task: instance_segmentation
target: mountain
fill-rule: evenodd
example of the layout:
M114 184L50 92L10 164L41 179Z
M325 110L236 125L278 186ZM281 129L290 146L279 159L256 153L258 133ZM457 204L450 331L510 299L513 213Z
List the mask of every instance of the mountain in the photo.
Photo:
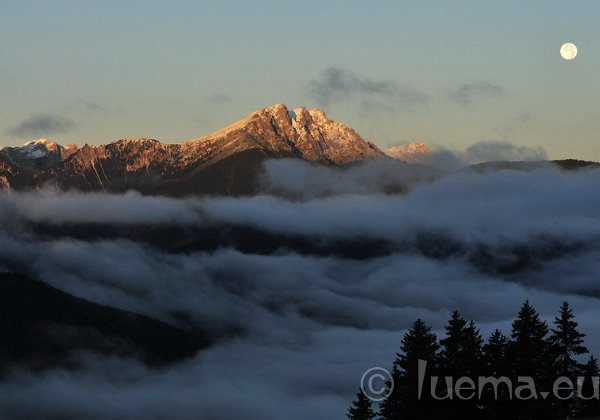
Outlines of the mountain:
M562 159L564 160L540 161L494 161L471 165L464 169L474 171L480 173L494 172L500 170L517 170L525 172L529 172L538 169L551 166L557 166L563 170L574 171L585 169L600 169L600 163L596 162L572 159Z
M0 154L6 156L20 167L28 169L40 169L48 167L58 163L67 158L77 151L77 146L73 144L62 146L47 139L39 139L30 141L19 147L7 147L0 149Z
M149 365L156 366L178 361L192 356L198 351L209 346L212 342L202 334L184 330L154 319L98 304L72 296L45 283L13 273L1 272L0 277L0 334L2 341L0 348L0 377L4 370L16 364L24 364L36 369L54 366L58 364L69 364L75 351L84 350L111 355L137 358Z
M428 146L422 143L415 142L407 144L395 146L385 150L385 154L393 158L409 163L417 163L424 164L433 152Z
M303 107L290 110L282 103L259 110L224 128L207 136L184 143L181 148L188 152L191 150L209 152L212 160L219 160L241 151L256 149L269 153L300 158L308 161L342 165L360 160L381 157L382 153L375 145L362 139L353 129L329 119L322 110L316 108L309 110Z
M319 109L308 110L302 107L291 110L281 103L256 111L226 127L206 136L177 144L165 144L153 139L139 138L122 139L106 145L75 147L63 147L45 140L31 142L22 147L5 148L0 151L0 186L17 189L34 188L49 184L65 189L119 192L133 189L147 194L185 195L192 194L252 194L258 189L257 179L263 160L270 158L296 158L323 164L340 166L367 159L385 158L385 154L373 144L366 141L352 129L329 118Z

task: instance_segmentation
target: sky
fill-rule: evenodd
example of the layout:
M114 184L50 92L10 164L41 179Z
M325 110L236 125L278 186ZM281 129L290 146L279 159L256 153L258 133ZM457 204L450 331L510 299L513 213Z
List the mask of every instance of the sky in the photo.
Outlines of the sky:
M226 1L79 1L73 0L37 1L0 0L0 145L17 145L34 138L46 137L62 143L101 144L127 137L149 137L172 143L200 137L262 107L282 102L290 106L320 107L332 118L352 127L382 148L418 140L434 147L461 150L476 142L494 140L545 149L549 157L600 160L600 119L596 116L600 106L600 2L595 0L561 1L386 1ZM580 50L576 60L565 61L558 54L562 42L574 42Z

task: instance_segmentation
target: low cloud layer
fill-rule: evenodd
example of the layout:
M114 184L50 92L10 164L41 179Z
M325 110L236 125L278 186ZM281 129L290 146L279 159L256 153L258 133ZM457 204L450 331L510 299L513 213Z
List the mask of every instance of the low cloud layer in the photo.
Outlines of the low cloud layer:
M496 140L488 140L475 143L469 146L463 151L457 151L441 148L435 149L432 154L424 157L424 163L440 169L450 170L451 169L457 169L464 166L488 162L507 161L515 162L517 161L521 162L544 161L548 160L548 155L545 149L540 146L525 146L515 145L506 141Z
M453 309L476 321L485 335L498 326L507 332L521 302L528 297L545 318L551 322L563 299L570 300L592 352L600 352L599 308L600 290L595 273L600 271L599 171L564 172L548 168L530 172L506 171L482 174L467 172L439 174L430 179L413 165L367 166L346 172L283 160L268 164L263 178L265 195L245 198L196 198L178 199L145 197L135 194L116 195L45 192L0 194L0 265L32 275L74 295L176 324L210 331L218 338L215 346L184 362L156 371L134 361L80 354L78 370L16 371L0 385L0 412L9 417L171 417L176 413L178 418L313 419L343 418L365 370L373 366L390 367L404 330L419 316L440 332ZM367 259L342 258L333 253L310 254L285 246L271 253L245 251L228 245L211 252L166 252L149 243L135 243L122 239L92 239L39 235L29 227L37 222L59 226L71 223L134 224L137 230L159 224L245 226L256 229L256 240L267 233L308 240L327 248L327 244L386 244L386 252ZM403 191L385 191L389 183L408 187Z
M379 161L367 161L360 164L343 169L327 166L312 164L296 159L277 159L265 162L261 181L264 193L283 196L289 198L310 199L347 194L360 194L367 195L396 193L405 192L417 185L430 181L442 175L443 171L434 167L413 165L391 159Z
M62 134L67 132L74 128L74 123L67 118L61 116L46 114L40 114L23 121L15 126L8 129L7 133L13 136L25 139L37 137L42 137L57 134Z
M158 196L143 196L139 193L131 191L120 195L112 195L99 192L84 194L49 189L41 191L22 193L16 192L12 194L0 196L0 211L9 212L23 219L34 222L48 222L56 224L65 223L97 223L106 224L115 223L152 224L169 223L182 225L195 223L200 220L198 212L176 199Z
M466 149L465 158L469 163L475 163L493 161L536 161L547 160L548 156L545 150L540 146L533 147L525 146L516 146L504 141L484 141L473 144Z

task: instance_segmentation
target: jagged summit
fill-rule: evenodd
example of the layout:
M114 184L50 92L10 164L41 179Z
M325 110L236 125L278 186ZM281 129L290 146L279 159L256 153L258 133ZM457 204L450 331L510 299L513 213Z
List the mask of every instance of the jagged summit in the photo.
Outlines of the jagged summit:
M303 106L291 110L281 102L274 105L258 110L223 128L206 136L183 143L186 148L201 146L210 149L218 149L222 157L241 149L260 149L279 154L293 156L311 161L344 164L359 160L383 157L383 152L373 144L362 139L358 133L352 129L328 118L322 110L315 108L308 110Z
M63 146L54 141L50 140L46 138L41 138L39 139L34 139L26 142L21 146L8 146L1 149L0 150L12 150L24 152L37 151L56 152L62 149L69 150L73 150L79 147L74 144L67 144Z
M24 144L24 146L38 145L39 144L43 145L48 149L57 147L57 143L45 138L40 138L42 139L36 139L29 141Z
M155 139L145 138L132 137L128 138L125 138L116 140L110 143L113 144L135 144L156 143L161 143L157 140Z

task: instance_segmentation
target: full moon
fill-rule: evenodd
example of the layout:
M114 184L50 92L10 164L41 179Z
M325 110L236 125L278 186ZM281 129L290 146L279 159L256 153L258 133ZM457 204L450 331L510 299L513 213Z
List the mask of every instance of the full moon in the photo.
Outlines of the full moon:
M572 43L565 43L561 46L560 51L560 55L566 60L570 60L574 59L577 55L578 50L577 49L576 45Z

